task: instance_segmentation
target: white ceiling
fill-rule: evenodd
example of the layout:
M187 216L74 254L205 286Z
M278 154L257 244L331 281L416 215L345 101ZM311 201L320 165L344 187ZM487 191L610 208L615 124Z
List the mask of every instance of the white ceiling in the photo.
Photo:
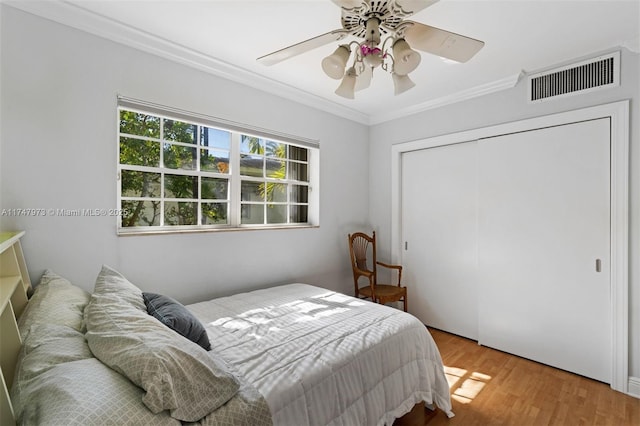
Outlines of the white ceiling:
M408 18L416 21L482 40L486 43L483 49L466 64L448 63L433 55L422 53L422 63L410 76L417 87L394 97L391 76L377 68L370 88L356 93L356 100L343 99L333 93L340 82L329 78L321 71L320 62L336 48L339 43L331 43L270 67L258 63L255 58L340 27L341 9L330 0L222 1L97 0L41 1L27 0L7 3L23 10L191 65L209 72L365 123L376 123L446 103L513 86L521 72L528 73L620 46L626 47L636 52L640 51L640 1L528 0L497 1L493 0L442 0Z

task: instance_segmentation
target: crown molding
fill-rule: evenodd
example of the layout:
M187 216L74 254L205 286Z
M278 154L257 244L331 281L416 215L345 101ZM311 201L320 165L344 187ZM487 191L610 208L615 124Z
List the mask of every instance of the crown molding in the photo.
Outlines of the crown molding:
M369 115L356 110L228 63L211 56L170 41L83 8L77 4L61 0L33 1L0 0L1 4L86 32L135 49L152 54L201 71L268 93L365 125L378 124L480 96L514 87L520 76L519 74L436 99L402 109L379 114Z
M624 41L621 45L621 46L636 54L640 53L640 38L633 38L635 39L631 39Z
M522 76L523 72L521 72L493 82L473 87L469 89L412 106L407 108L371 116L370 121L370 125L378 124L418 113L467 100L492 93L515 87Z
M6 5L43 18L146 52L217 76L238 83L303 104L358 123L369 125L368 115L285 84L238 67L213 57L130 26L116 20L97 14L78 5L61 0L50 0L48 1L6 1L1 3Z

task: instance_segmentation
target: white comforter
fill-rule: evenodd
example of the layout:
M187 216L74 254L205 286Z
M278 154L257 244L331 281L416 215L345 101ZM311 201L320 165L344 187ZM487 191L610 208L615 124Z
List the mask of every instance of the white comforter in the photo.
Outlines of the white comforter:
M408 413L417 402L434 403L452 417L449 390L438 349L425 327L414 317L401 311L305 284L291 284L189 305L189 309L205 324L213 348L211 356L219 356L236 367L264 396L270 408L275 425L374 425L391 424L394 419Z

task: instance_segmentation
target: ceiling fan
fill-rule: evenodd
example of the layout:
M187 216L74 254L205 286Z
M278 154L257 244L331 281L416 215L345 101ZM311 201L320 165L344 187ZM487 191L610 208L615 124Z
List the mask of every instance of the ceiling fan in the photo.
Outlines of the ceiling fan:
M408 76L420 63L420 54L412 48L458 62L465 62L472 58L485 44L481 41L431 26L404 19L438 2L437 0L332 0L342 11L341 23L342 27L271 53L256 59L265 65L272 65L332 42L343 40L349 36L358 40L341 45L329 56L322 61L322 68L329 77L343 80L335 93L346 98L354 99L354 92L369 87L374 69L379 67L392 75L396 96L415 86ZM352 63L347 67L350 58Z

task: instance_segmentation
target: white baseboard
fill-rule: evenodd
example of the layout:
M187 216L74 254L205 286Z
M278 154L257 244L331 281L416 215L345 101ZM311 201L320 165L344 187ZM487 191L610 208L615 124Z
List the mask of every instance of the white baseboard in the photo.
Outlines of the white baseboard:
M640 378L638 377L631 377L633 376L629 377L628 390L628 394L635 397L640 399Z

